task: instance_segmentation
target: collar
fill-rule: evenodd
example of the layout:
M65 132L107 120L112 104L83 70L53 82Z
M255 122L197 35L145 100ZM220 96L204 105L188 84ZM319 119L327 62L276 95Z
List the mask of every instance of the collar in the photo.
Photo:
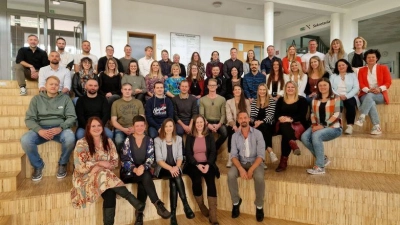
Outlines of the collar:
M181 99L188 99L189 98L189 94L185 94L188 96L186 97L182 97L182 94L180 92L179 97Z

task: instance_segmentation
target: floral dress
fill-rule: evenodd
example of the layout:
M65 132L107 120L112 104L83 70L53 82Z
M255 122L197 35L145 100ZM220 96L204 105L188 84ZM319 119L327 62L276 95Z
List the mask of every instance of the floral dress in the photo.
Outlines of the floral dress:
M149 92L154 94L154 84L157 82L163 82L164 84L164 78L158 79L160 78L154 77L156 78L151 77L151 75L147 75L145 78L145 82L148 93ZM145 96L146 100L150 99L151 97L147 95Z
M84 137L77 142L74 152L74 165L75 167L72 180L73 186L71 190L71 200L73 208L85 208L87 204L96 202L103 192L108 189L120 186L124 186L124 183L114 174L112 170L103 168L92 174L90 172L95 165L100 161L109 161L114 168L118 166L118 155L114 144L111 139L108 139L110 146L109 152L105 152L102 146L96 148L96 152L91 156L88 145Z

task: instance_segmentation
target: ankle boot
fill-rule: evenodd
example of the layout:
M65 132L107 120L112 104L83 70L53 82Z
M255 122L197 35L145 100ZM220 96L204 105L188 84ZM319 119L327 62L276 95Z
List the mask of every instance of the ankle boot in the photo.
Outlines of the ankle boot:
M205 206L203 197L202 195L200 196L194 196L198 205L200 209L202 214L206 217L210 216L209 215L209 209Z
M209 220L212 225L219 225L218 221L217 220L217 197L210 197L209 195L208 199L209 211Z
M176 217L177 198L178 196L176 185L174 181L172 180L170 180L170 206L171 210L170 225L178 225Z
M115 208L103 208L103 224L106 225L113 225L114 223L115 212Z
M171 214L165 207L164 204L161 200L157 200L154 204L155 208L156 206L157 214L160 216L164 219L166 219L170 218Z
M191 219L195 217L195 215L190 206L188 203L185 192L185 189L183 181L181 177L176 177L175 180L176 187L179 193L181 200L183 204L184 210L186 217L186 218Z
M125 198L135 209L143 211L145 204L140 201L131 193L128 190L125 186L120 186L122 187L116 187L112 189L116 192L114 193L116 193L123 198Z
M135 210L135 217L136 217L134 225L143 225L143 218L144 216L143 211L141 211Z
M286 170L287 166L288 157L282 156L281 156L279 165L278 166L275 170L277 172L281 172L285 170Z

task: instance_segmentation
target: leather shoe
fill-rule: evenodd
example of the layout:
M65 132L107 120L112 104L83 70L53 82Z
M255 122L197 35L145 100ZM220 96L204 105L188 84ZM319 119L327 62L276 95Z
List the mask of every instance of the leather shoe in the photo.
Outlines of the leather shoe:
M233 205L232 212L232 216L230 217L235 218L239 217L240 213L240 206L242 202L242 200L240 197L239 202L237 205Z
M264 218L264 213L263 208L260 209L256 208L256 219L258 222L262 222Z

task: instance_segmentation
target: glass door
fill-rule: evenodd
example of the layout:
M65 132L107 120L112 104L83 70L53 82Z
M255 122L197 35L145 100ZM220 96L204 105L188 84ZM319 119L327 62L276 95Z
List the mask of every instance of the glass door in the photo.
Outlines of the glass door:
M65 50L71 54L79 54L81 51L81 43L83 36L82 27L83 21L79 21L60 19L49 18L51 25L48 30L50 36L51 44L51 49L56 51L56 40L59 36L66 40L66 45Z

